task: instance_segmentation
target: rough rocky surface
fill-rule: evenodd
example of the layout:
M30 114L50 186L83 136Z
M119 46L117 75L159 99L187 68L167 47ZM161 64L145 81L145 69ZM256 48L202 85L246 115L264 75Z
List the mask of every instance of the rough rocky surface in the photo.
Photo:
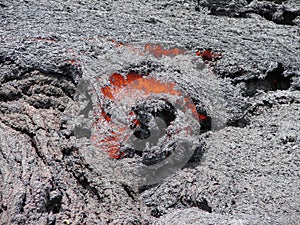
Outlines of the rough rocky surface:
M214 224L297 224L300 219L300 179L299 166L300 136L300 53L299 0L279 1L206 0L197 2L181 0L161 1L69 1L1 0L0 5L0 218L1 224ZM226 112L226 127L199 134L202 145L184 168L160 184L139 188L126 185L115 177L114 166L117 162L100 153L91 151L84 146L78 147L78 142L68 122L77 114L77 107L74 96L80 77L91 77L114 66L116 71L139 65L148 69L157 65L140 65L138 58L120 58L111 40L116 40L133 46L148 43L163 43L184 48L191 52L208 49L223 55L217 62L211 62L208 68L213 72L205 79L221 81L220 86L224 94L223 98L230 103ZM213 99L214 87L206 87L211 89L209 93ZM158 67L172 69L173 64Z

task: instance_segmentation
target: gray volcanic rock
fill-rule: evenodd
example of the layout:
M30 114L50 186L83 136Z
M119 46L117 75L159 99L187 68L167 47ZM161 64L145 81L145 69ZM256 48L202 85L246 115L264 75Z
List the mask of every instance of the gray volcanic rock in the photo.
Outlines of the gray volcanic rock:
M266 1L254 1L249 4L250 5L246 7L248 12L256 13L262 16L267 19L279 24L296 25L300 26L299 25L300 8L300 4L299 1L295 0L291 0L287 1L275 1L268 2ZM281 4L276 4L276 3L280 3Z
M248 4L247 0L226 0L222 1L218 0L206 0L202 1L199 1L199 5L203 7L206 7L209 11L209 13L213 15L226 16L236 17L245 15L243 11L241 10Z
M202 0L204 1L199 0L198 3L199 5L208 9L209 14L221 16L240 17L248 17L252 13L258 14L266 19L274 22L279 24L294 25L299 25L299 18L300 14L299 7L299 1L295 0L284 1L280 0L279 1L275 0L264 1L256 0L250 1L252 0Z
M225 215L213 213L213 214L207 213L209 212L200 211L196 208L190 208L188 209L180 210L176 210L160 220L156 224L162 225L173 224L193 224L198 225L221 224L231 224L235 225L242 224L272 224L278 222L271 219L263 218L256 216L244 214L239 214L238 216L230 215Z
M299 187L299 172L297 168L299 164L299 123L290 123L295 117L295 121L299 121L300 117L299 108L299 94L297 104L291 105L283 105L277 103L270 108L265 106L256 107L254 115L250 124L243 128L235 128L229 127L206 137L206 144L205 151L200 165L189 165L166 182L155 188L148 190L143 194L146 204L162 214L166 213L175 208L184 208L188 206L196 206L200 209L213 212L212 216L222 221L222 216L214 215L215 213L228 215L235 215L234 219L238 219L237 215L244 213L262 218L268 218L273 222L296 224L299 219L297 203L299 199L298 191ZM182 224L191 224L190 217L184 217ZM168 217L171 225L172 217ZM245 220L242 224L248 224ZM162 222L167 220L163 217Z
M284 1L281 5L278 1L221 1L200 1L200 9L196 12L197 1L117 1L3 0L0 5L0 220L1 224L205 224L215 223L220 224L296 224L299 220L299 206L300 94L300 55L299 0ZM84 138L75 137L72 122L80 109L74 98L81 78L89 80L116 72L127 72L131 70L147 73L155 73L170 80L180 77L179 82L196 101L205 101L204 108L213 115L221 115L225 125L198 135L201 144L185 167L159 184L142 187L131 186L118 179L121 174L131 170L127 159L114 160L109 158L101 151L95 151L83 144ZM185 53L171 59L148 57L133 53L137 48L141 49L149 43L185 49ZM207 61L204 71L202 60L194 53L210 49L213 54L222 55L219 60ZM196 84L186 78L191 72L200 80ZM225 104L220 107L209 101L217 99ZM204 92L201 97L193 94Z

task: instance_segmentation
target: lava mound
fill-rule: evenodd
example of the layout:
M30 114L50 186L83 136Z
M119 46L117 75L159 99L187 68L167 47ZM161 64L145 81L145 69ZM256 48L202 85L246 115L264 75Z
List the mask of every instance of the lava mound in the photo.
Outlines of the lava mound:
M125 75L117 73L112 74L107 83L100 90L100 100L94 110L94 115L95 119L93 124L91 141L93 146L97 149L107 152L110 158L119 159L130 157L136 158L140 163L142 170L140 172L145 178L149 174L149 170L159 170L160 176L164 174L161 170L182 167L189 159L197 146L197 136L200 131L200 127L199 118L204 119L205 115L198 113L196 107L191 100L175 83L162 81L149 76L139 74L135 72L130 72ZM149 179L153 179L152 175Z
M162 149L174 149L177 144L174 142L174 136L187 136L199 133L200 127L198 121L199 116L196 108L191 99L184 94L174 83L170 83L157 80L155 78L140 75L134 72L130 72L125 76L115 73L110 76L109 84L101 88L103 100L99 103L95 113L96 119L94 125L94 134L92 137L92 141L95 146L106 151L111 158L121 158L129 155L132 150L136 151L138 155L144 155L140 152L153 152L158 146ZM108 128L103 132L103 128Z
M219 125L219 117L217 113L222 105L219 101L221 95L218 83L208 77L212 76L209 67L205 67L205 62L199 61L199 56L204 57L181 48L173 47L165 48L158 44L148 44L143 47L119 44L103 58L115 63L120 62L117 72L111 72L114 66L108 67L105 63L102 69L96 65L92 67L97 69L97 73L91 73L88 86L92 87L90 93L92 100L92 110L93 114L90 125L91 129L90 135L91 145L96 154L103 152L110 158L114 168L119 167L117 174L121 171L125 164L131 164L125 168L135 168L132 172L125 171L126 174L116 176L123 178L133 174L131 177L140 184L154 184L164 179L185 165L199 146L199 134Z

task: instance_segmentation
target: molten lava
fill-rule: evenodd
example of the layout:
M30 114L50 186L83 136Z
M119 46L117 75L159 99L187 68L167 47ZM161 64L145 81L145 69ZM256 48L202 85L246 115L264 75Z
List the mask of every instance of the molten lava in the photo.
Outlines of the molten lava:
M177 47L165 49L161 44L157 44L149 43L145 44L144 47L143 52L139 49L131 45L122 43L115 40L109 40L110 42L114 44L116 48L123 47L125 47L131 51L140 55L144 55L144 53L148 53L151 54L157 58L161 58L163 56L174 57L178 55L182 55L188 53L189 53L189 51L183 48L177 48ZM200 56L205 62L216 61L222 58L222 54L216 53L214 53L210 50L205 50L203 51L196 51L196 56Z
M213 53L209 50L205 50L203 51L198 51L196 52L196 56L201 56L203 60L207 62L208 61L214 61L218 60L222 58L222 55L221 54Z
M156 57L157 58L161 58L162 56L166 56L173 57L179 55L181 55L185 53L185 50L181 48L175 48L165 49L159 44L146 44L144 47L144 51L150 53Z
M175 83L169 82L169 83L160 81L150 77L143 76L135 72L129 72L126 76L116 73L112 74L109 79L109 84L101 88L101 91L105 99L112 103L125 103L131 110L137 100L149 98L153 94L158 94L176 96L180 97L184 96L184 93L177 89ZM122 147L124 147L127 141L133 133L132 130L141 125L134 112L132 111L127 112L127 116L126 121L128 121L127 125L123 123L119 123L112 118L110 114L106 112L107 105L99 105L98 112L95 116L97 118L94 124L94 128L107 127L107 132L99 141L99 136L93 134L92 139L93 145L98 148L104 149L108 153L109 157L117 159L123 156ZM191 111L194 118L198 119L200 121L206 119L206 115L198 113L196 107L189 97L183 97L184 104L183 109L184 112Z
M124 149L128 140L132 136L135 129L143 126L136 113L132 111L136 103L144 99L150 99L153 95L160 96L175 96L181 103L176 102L171 104L180 104L181 109L184 113L191 112L192 116L200 122L207 122L209 117L202 113L198 113L195 105L190 98L185 96L183 92L176 88L176 84L171 82L166 82L160 81L154 78L141 75L135 72L130 72L124 76L118 73L113 73L110 77L107 84L100 89L103 96L103 102L99 103L98 107L95 111L95 116L96 120L93 125L97 133L92 135L92 142L95 147L103 149L108 153L109 157L118 159L124 155ZM165 49L161 44L145 44L142 49L133 47L133 46L112 40L109 41L114 44L116 48L125 47L130 51L138 54L142 56L146 54L150 54L158 58L165 56L172 57L190 52L182 48L171 48ZM196 56L200 56L205 62L211 61L215 61L221 58L221 54L212 53L210 50L196 51ZM117 111L126 109L128 112L122 112L124 117L120 123L120 118L111 116ZM118 111L117 115L121 115Z

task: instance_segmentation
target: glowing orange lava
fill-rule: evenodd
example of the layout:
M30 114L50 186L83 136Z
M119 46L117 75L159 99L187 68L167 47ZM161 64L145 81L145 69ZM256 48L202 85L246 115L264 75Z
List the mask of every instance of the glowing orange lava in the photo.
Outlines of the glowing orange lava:
M129 72L126 76L116 73L112 74L109 79L109 84L101 88L101 92L106 99L113 102L125 102L131 107L137 99L144 99L148 97L152 94L164 94L176 96L184 96L184 93L177 89L175 83L169 82L164 82L154 79L156 78L143 76L135 72ZM96 134L92 136L92 141L94 146L103 149L108 153L109 157L118 159L124 154L120 151L122 147L130 137L132 134L132 127L140 126L140 122L136 117L135 113L131 111L127 113L130 123L127 127L124 124L116 123L112 119L108 113L106 113L104 107L99 105L100 114L94 125L95 128L100 127L107 127L107 133L100 141ZM199 120L205 120L206 116L198 113L196 107L189 97L184 97L183 99L185 103L183 109L184 112L191 110L193 117Z
M157 58L161 58L162 56L166 56L173 57L179 55L181 55L185 53L185 50L181 48L175 48L165 49L159 44L146 44L144 47L144 51L152 54Z
M144 53L148 53L151 54L157 58L161 58L163 56L174 57L178 55L182 55L188 53L189 51L183 48L179 48L177 47L165 49L161 44L157 44L149 43L145 44L144 47L143 52L139 49L129 44L125 44L121 42L114 40L108 40L115 45L116 48L121 47L125 47L131 51L140 55L144 55ZM205 62L216 61L222 58L222 54L216 53L214 53L210 50L205 50L203 51L196 51L196 56L200 56Z
M176 84L171 82L166 82L160 81L154 78L141 75L135 72L130 72L124 76L124 75L117 73L113 73L110 77L107 84L100 89L100 90L103 95L103 100L109 102L108 104L117 105L121 103L127 106L127 108L132 109L137 100L146 99L154 94L158 94L176 96L184 101L183 112L185 113L189 110L191 111L194 118L200 121L205 121L208 119L207 115L197 112L197 108L190 98L185 96L183 92L176 88ZM96 121L93 125L95 130L103 132L99 135L92 135L92 142L95 147L105 150L111 158L119 159L121 157L125 154L122 149L132 134L132 130L141 125L141 124L134 112L130 111L124 114L128 123L121 123L115 120L106 109L107 105L99 103L97 111L95 114ZM188 53L190 52L182 48L171 48L165 49L161 44L144 44L143 49L134 47L131 45L113 40L108 40L116 46L116 48L125 47L134 53L138 53L141 57L146 54L150 54L158 58L165 56L172 57ZM221 58L221 54L212 53L209 49L204 51L197 51L195 56L199 56L206 62L211 61L215 61Z
M201 56L204 61L214 61L218 60L222 58L222 55L221 54L213 53L211 53L213 52L209 50L205 50L203 51L197 51L196 54L197 56Z

